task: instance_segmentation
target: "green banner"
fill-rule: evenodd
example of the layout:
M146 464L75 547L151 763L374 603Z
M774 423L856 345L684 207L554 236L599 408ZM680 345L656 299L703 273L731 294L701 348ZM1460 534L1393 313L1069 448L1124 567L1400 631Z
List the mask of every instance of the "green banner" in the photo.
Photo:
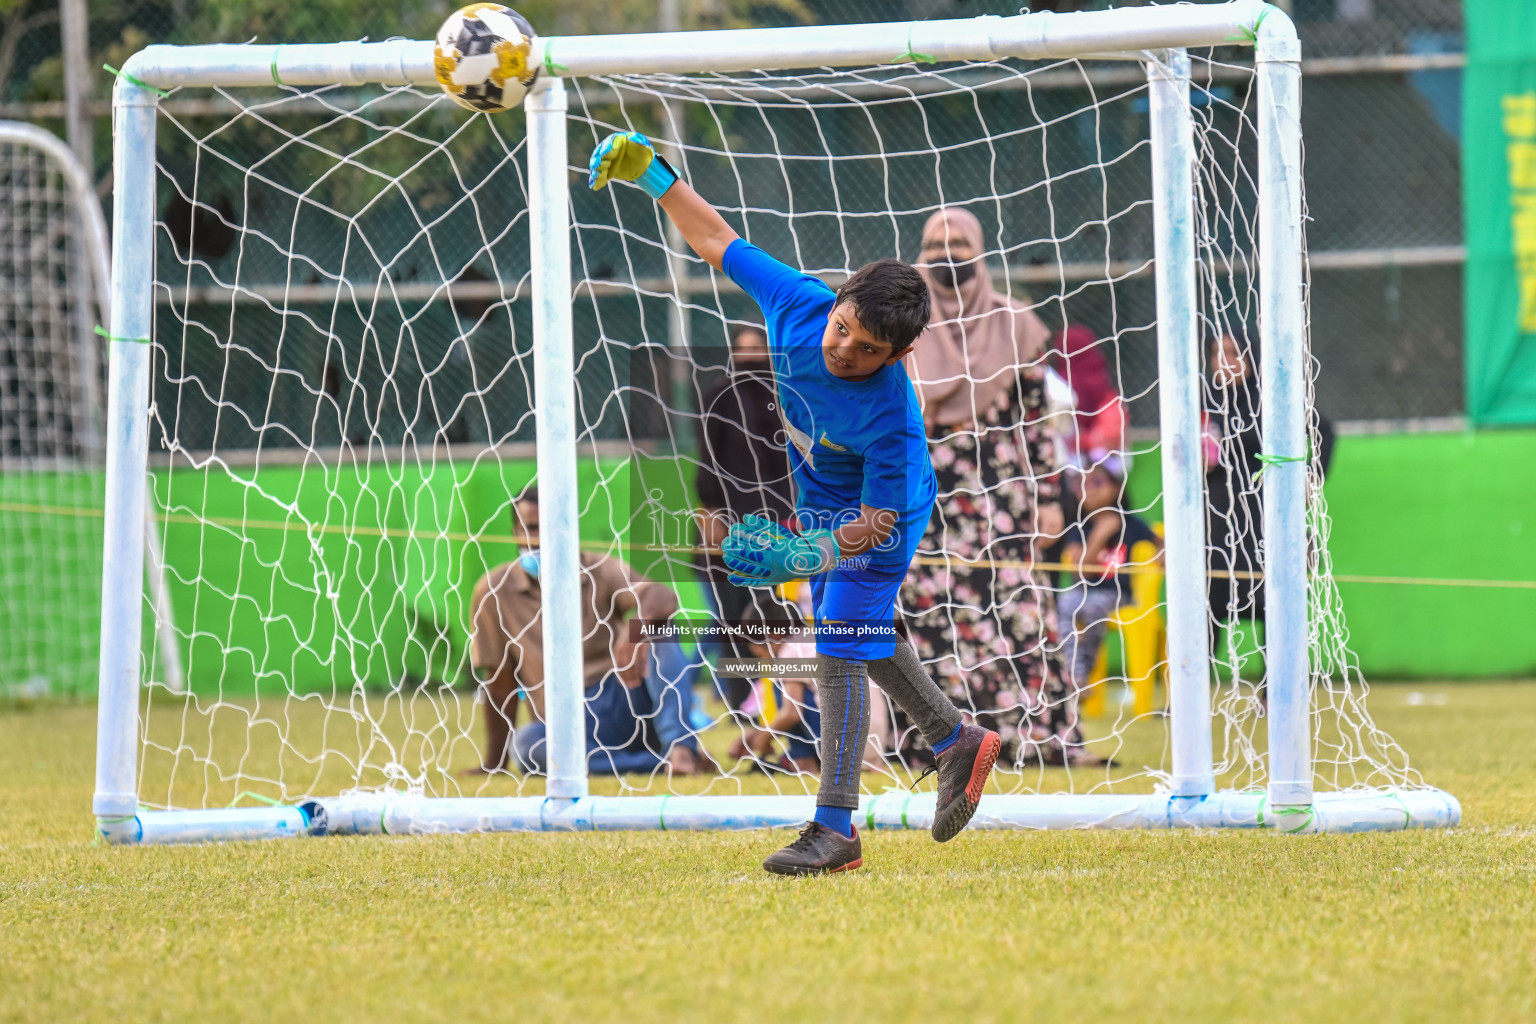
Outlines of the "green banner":
M1536 423L1536 0L1466 0L1468 60L1464 86L1463 151L1464 224L1468 251L1465 284L1465 380L1468 416L1477 424Z

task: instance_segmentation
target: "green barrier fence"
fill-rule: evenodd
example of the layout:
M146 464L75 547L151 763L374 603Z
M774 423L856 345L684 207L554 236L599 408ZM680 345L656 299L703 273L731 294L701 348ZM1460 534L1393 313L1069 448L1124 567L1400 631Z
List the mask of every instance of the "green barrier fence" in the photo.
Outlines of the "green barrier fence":
M488 460L420 466L396 465L236 467L227 472L157 471L152 485L163 535L168 583L190 689L197 693L235 695L256 692L345 693L356 681L375 688L426 680L465 682L467 630L474 584L491 567L514 557L511 503L535 474L533 460ZM0 570L6 582L0 665L0 694L87 696L95 690L101 559L101 474L61 471L0 476ZM658 542L682 533L680 525L630 514L630 492L642 486L663 508L691 508L690 473L673 458L589 461L581 466L581 539L587 547L611 548L642 572L674 584L686 609L702 609L698 587L686 566L664 563Z
M486 569L513 556L509 504L535 471L530 459L408 467L375 463L348 469L284 466L209 475L188 471L156 473L170 585L190 685L195 692L235 695L269 687L344 694L355 680L378 687L425 679L460 682L473 584ZM1446 678L1536 675L1536 587L1478 585L1536 579L1536 430L1348 436L1340 438L1326 492L1332 518L1332 549L1354 649L1368 678ZM32 693L89 696L95 688L101 546L100 474L60 472L0 475L0 613L0 694ZM604 460L583 464L581 537L590 546L608 546L654 577L674 581L687 608L704 607L686 565L666 565L654 547L675 541L682 528L632 515L628 504L636 488L661 492L663 508L688 508L691 474L685 462L658 459ZM1133 502L1159 493L1158 459L1153 453L1137 459L1129 482Z

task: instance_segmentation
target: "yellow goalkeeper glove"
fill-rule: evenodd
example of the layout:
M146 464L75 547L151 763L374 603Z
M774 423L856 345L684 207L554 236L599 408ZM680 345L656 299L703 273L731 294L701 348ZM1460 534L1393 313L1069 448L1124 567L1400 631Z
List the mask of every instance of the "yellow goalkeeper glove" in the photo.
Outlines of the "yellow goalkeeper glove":
M654 199L659 199L678 179L676 172L643 134L632 132L611 134L594 149L589 164L589 188L599 191L612 180L617 179L633 182Z

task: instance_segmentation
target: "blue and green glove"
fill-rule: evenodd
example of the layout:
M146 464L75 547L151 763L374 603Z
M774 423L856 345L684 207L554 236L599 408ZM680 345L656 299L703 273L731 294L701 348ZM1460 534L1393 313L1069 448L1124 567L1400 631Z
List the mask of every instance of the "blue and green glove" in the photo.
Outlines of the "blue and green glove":
M611 134L595 148L589 162L589 187L593 190L601 190L613 179L630 181L642 188L651 198L659 200L678 179L677 173L643 134L632 132Z
M764 516L748 515L741 522L732 526L722 546L723 560L732 573L728 579L734 585L748 587L769 587L819 574L834 567L841 556L835 533L826 529L814 529L796 536Z

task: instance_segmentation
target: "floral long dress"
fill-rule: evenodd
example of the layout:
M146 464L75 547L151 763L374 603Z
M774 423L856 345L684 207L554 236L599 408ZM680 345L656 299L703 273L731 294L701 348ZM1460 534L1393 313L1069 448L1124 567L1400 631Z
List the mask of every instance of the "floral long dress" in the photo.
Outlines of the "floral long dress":
M938 492L935 510L900 597L905 628L922 662L955 703L1004 738L1003 758L1016 765L1039 761L1057 763L1082 741L1075 700L1061 668L1054 594L1049 573L1033 570L1037 506L1060 498L1054 443L1045 423L1044 370L1038 366L1020 370L1018 387L990 410L976 430L951 433L930 440ZM898 747L911 761L932 759L915 730L907 728ZM1008 563L999 567L971 567L954 558Z

